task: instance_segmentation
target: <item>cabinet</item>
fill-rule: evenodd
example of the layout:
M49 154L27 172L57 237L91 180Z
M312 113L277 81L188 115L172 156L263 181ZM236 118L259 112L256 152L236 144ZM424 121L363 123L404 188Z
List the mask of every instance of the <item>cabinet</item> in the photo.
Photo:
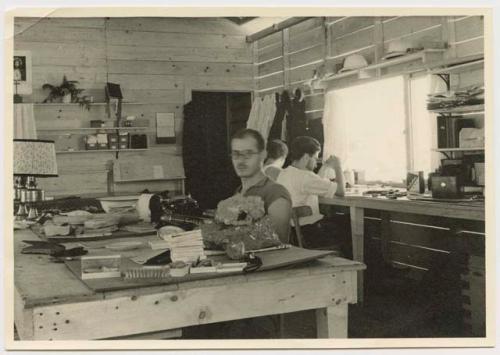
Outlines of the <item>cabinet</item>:
M119 135L125 132L132 134L136 133L147 134L149 127L145 125L130 127L112 127L117 121L108 119L106 113L97 111L108 108L108 103L92 103L90 107L90 111L86 111L77 104L73 103L34 103L35 117L39 119L37 121L37 133L39 137L54 140L56 144L56 154L88 153L123 152L132 152L149 150L146 144L146 148L131 148L119 149L119 146L114 149L85 149L84 137L87 135L100 133L105 134L114 134ZM107 127L90 127L90 121L96 119L107 123ZM123 105L135 105L141 103L130 103L124 102Z

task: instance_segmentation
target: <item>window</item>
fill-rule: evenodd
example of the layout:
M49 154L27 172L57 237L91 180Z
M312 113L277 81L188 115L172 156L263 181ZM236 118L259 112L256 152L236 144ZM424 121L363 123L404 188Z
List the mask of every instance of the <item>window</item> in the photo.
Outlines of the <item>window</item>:
M363 171L366 182L381 182L401 185L406 177L407 171L424 171L425 176L437 166L438 153L431 153L431 148L435 146L436 136L436 120L426 109L427 94L434 91L433 87L437 87L440 83L429 75L415 76L398 76L330 91L325 96L324 124L325 132L324 157L334 154L340 157L344 170Z

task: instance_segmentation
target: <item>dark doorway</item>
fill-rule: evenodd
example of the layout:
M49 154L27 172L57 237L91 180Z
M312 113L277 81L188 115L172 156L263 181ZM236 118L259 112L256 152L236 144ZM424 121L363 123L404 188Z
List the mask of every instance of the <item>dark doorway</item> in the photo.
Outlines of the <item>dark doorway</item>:
M186 190L199 204L202 209L215 209L218 202L232 195L239 184L239 180L234 172L229 155L230 151L230 138L233 133L240 129L245 127L251 108L251 92L214 92L192 91L192 101L184 106L183 153L184 166L186 175Z

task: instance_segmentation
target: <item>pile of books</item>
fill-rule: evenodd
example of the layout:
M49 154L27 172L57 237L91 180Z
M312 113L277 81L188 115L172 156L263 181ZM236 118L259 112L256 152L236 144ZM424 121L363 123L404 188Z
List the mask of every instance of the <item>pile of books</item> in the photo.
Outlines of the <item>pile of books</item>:
M204 247L201 230L194 230L166 236L164 238L168 245L171 255L172 262L181 261L188 263L192 263L206 258L203 248Z

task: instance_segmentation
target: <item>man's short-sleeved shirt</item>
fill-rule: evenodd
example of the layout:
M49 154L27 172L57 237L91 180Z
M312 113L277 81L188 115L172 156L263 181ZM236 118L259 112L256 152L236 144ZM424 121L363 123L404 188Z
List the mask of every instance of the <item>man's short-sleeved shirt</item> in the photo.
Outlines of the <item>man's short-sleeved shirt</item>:
M300 225L312 224L322 219L323 215L319 211L319 207L318 196L333 197L337 188L337 184L325 178L323 178L311 171L299 169L293 166L289 166L282 170L277 179L277 183L283 185L290 193L292 200L292 207L305 206L310 206L312 210L313 214L310 216L300 218Z
M243 196L260 196L264 202L265 210L267 214L268 208L272 203L280 198L284 198L292 205L292 200L290 194L286 188L282 185L272 181L269 177L265 176L265 177L254 185L247 189ZM241 185L236 192L241 193Z

